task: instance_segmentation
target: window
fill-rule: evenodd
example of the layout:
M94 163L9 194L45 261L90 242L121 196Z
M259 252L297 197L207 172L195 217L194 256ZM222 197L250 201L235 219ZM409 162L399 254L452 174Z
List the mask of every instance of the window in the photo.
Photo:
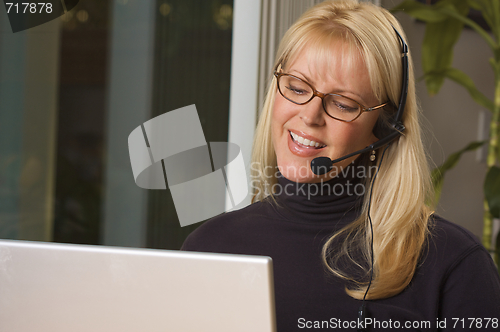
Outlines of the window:
M157 191L141 189L135 185L128 155L127 137L133 129L157 115L191 104L196 104L207 141L228 141L228 128L233 2L229 0L168 0L147 1L125 0L85 0L56 20L15 34L11 31L4 7L0 8L0 238L178 249L187 234L196 226L180 228L169 190Z

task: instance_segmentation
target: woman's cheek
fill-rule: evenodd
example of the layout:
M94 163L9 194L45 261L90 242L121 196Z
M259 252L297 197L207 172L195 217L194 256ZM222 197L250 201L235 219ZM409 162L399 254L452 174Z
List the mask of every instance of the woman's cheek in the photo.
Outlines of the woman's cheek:
M281 124L282 125L288 121L288 120L294 116L294 112L293 107L295 105L286 105L291 103L280 96L277 96L275 102L273 109L273 121L277 121L277 124Z

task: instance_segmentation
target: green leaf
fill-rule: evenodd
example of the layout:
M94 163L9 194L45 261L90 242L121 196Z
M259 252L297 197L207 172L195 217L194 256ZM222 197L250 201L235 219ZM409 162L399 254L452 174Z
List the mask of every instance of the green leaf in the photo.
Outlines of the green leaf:
M424 72L426 75L426 84L428 92L432 95L436 94L440 89L444 81L444 77L437 75L427 75L432 72L441 72L452 65L453 53L453 47L460 35L463 24L460 23L453 20L448 19L438 23L428 23L426 29L422 49L422 63ZM439 57L435 55L439 53Z
M472 8L477 10L481 10L481 4L482 0L467 0L468 5Z
M477 89L476 85L470 77L462 71L456 68L449 68L440 74L463 86L469 93L476 103L492 111L494 107L493 101L489 99Z
M475 150L480 147L486 143L486 141L477 141L470 143L464 148L459 151L454 153L450 155L442 165L434 169L431 174L433 184L435 193L434 198L433 206L436 206L439 200L442 190L442 185L443 187L445 173L456 165L460 159L463 153Z
M484 186L484 190L485 198L488 203L489 208L491 215L495 218L500 218L500 167L492 166L488 171L485 179Z
M467 0L470 7L476 10L480 11L487 24L491 27L492 26L495 19L493 14L490 9L491 7L489 0L488 1L476 0Z
M443 173L438 169L440 168L435 168L432 172L431 174L433 187L434 189L434 194L433 201L428 203L427 205L433 206L437 206L438 203L442 192L442 189L444 181L444 173Z
M488 44L490 48L494 49L499 46L488 33L475 22L464 15L462 11L458 11L454 8L450 6L451 7L444 7L441 12L448 15L453 18L465 24L477 32Z
M497 41L500 39L500 5L499 1L495 1L491 2L487 1L491 6L489 11L483 11L483 15L488 16L490 16L487 14L491 13L492 17L491 18L491 23L488 24L491 28L495 36Z
M463 30L463 22L453 17L448 16L445 20L435 23L427 23L422 49L422 64L424 72L426 75L426 84L429 94L433 95L438 93L444 81L444 77L440 75L429 75L429 73L436 73L443 72L452 66L453 54L453 49ZM459 13L465 15L468 10L467 2L447 1L448 2L440 1L444 3L439 8L438 5L433 6L435 11L443 13L445 9L449 12ZM458 9L451 3L457 2Z
M429 6L413 0L405 0L397 6L390 10L394 13L397 12L402 11L411 16L422 21L427 22L439 22L444 20L448 18L448 15L438 12L435 8L435 6Z
M495 253L494 258L495 256L495 262L499 272L500 274L500 232L499 232L496 238L496 242Z
M500 72L500 62L496 62L495 59L496 58L491 58L490 57L489 62L495 72Z
M500 30L500 5L499 1L483 0L468 0L468 1L472 8L479 10L483 16L488 25L491 29L498 41Z

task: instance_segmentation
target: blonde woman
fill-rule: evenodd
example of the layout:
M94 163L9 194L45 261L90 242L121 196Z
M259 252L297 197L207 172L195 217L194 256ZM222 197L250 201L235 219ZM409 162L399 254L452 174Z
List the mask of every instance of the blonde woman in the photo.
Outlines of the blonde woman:
M205 223L189 236L183 246L183 250L262 255L273 257L278 331L291 331L307 329L369 329L448 330L463 329L497 330L500 325L500 278L488 253L469 232L433 214L425 202L431 193L429 170L421 138L412 64L401 26L389 12L374 5L353 0L324 2L310 9L286 33L279 47L274 72L255 135L252 168L254 179L254 203L247 208L219 216ZM314 163L319 163L326 171L313 173Z

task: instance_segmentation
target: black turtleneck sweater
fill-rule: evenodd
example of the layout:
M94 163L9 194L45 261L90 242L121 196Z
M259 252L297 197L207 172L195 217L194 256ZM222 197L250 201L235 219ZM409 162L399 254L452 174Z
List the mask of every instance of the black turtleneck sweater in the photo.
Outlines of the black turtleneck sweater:
M281 177L279 181L280 189L275 196L276 202L269 198L240 210L218 216L200 226L185 241L182 250L271 256L273 260L277 324L278 332L313 330L319 331L340 330L355 330L354 325L361 302L348 296L345 291L345 282L327 273L321 259L321 250L324 243L333 233L354 220L359 212L363 194L362 186L352 179L335 179L322 184L298 184ZM434 217L431 234L422 259L410 284L400 294L386 299L367 301L367 317L372 319L372 325L368 326L368 330L389 330L400 325L402 330L409 323L405 330L442 331L463 330L494 331L500 330L500 279L490 255L473 235L465 229L438 217Z

